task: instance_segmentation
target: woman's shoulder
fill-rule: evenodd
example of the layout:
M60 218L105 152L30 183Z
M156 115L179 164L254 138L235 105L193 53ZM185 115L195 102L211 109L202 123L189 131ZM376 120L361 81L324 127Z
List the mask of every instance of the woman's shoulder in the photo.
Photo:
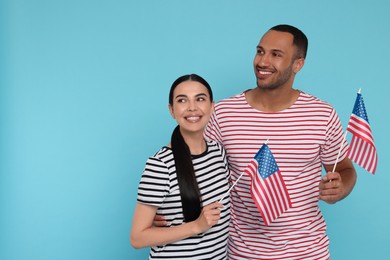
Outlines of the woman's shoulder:
M172 150L172 148L167 145L162 146L157 152L156 152L151 156L149 157L154 157L158 158L160 157L164 157L168 155L173 153Z
M158 161L161 163L166 164L173 159L173 153L171 148L166 146L162 146L158 151L148 158L148 161Z

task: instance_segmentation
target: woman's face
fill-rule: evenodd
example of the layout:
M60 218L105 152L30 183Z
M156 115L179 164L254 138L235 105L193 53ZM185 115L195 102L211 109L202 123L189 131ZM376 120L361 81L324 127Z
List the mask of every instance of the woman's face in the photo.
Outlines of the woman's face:
M199 133L203 134L204 129L208 122L213 109L214 105L210 98L210 95L207 88L199 82L195 81L185 81L176 86L173 93L173 103L169 107L170 113L180 126L182 134L189 133Z

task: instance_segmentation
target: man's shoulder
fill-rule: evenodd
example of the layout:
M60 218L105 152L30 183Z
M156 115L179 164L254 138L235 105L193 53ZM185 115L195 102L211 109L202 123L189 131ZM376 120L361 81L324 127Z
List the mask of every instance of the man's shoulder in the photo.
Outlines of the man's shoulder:
M239 103L246 103L245 94L246 91L242 92L221 100L217 102L215 106L218 107L222 107L232 105Z
M308 93L301 91L299 101L306 104L309 104L331 108L333 108L331 104L324 100L319 98L318 97Z
M235 100L243 98L245 98L245 92L247 91L242 91L244 92L241 92L237 94L231 96L227 98L225 98L219 101L218 103L223 102L225 102L231 100Z

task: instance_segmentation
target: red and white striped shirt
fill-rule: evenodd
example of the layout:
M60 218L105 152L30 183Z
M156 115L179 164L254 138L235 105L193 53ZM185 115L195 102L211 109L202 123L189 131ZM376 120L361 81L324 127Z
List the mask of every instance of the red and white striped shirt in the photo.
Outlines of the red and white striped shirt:
M248 104L243 93L221 101L215 105L215 111L211 118L206 130L206 137L217 141L223 144L226 150L231 171L231 178L232 184L237 179L262 145L268 140L268 145L271 149L285 182L291 198L292 208L268 226L264 225L262 218L250 194L251 180L245 173L231 191L231 216L229 245L228 250L230 259L329 259L329 240L326 234L326 225L318 205L319 185L322 173L322 164L333 165L335 161L342 141L346 142L343 137L343 130L335 110L328 104L311 95L301 92L293 106L278 112L263 112L255 109ZM344 159L348 146L345 142L338 161Z

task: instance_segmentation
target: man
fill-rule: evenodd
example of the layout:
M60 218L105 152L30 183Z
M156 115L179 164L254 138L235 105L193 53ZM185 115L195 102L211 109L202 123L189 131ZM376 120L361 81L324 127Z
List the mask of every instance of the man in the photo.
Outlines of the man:
M326 225L318 205L320 199L332 204L344 198L352 191L357 178L352 162L345 156L348 146L343 135L343 130L335 110L328 104L311 95L293 88L294 77L304 66L308 43L306 36L298 29L289 25L277 25L266 32L259 42L254 60L254 70L258 86L233 97L218 102L206 130L206 137L222 143L226 149L233 183L235 182L262 145L267 141L282 175L291 200L292 207L267 226L264 222L250 194L251 178L245 173L231 191L231 217L229 247L229 258L234 259L330 259L328 250L329 240L326 234ZM326 175L322 177L322 166L327 171ZM333 169L337 157L339 158L334 173ZM343 147L338 157L339 147Z

